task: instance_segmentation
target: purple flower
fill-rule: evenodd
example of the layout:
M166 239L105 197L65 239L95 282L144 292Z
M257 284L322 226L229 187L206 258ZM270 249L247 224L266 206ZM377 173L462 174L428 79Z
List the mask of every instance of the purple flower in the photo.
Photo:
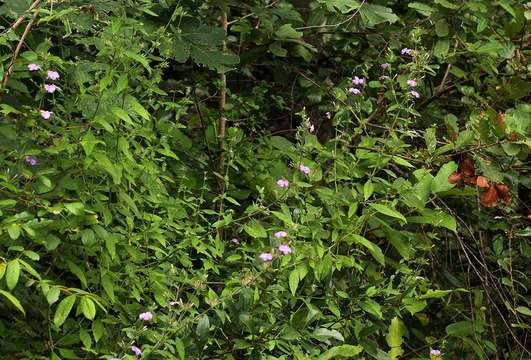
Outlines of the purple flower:
M309 123L308 128L310 133L313 133L315 130L315 128L313 124Z
M283 231L279 231L274 234L274 236L277 238L283 238L287 236L288 235L287 232Z
M412 96L418 99L419 97L420 99L420 95L419 93L415 91L411 91L410 94Z
M31 166L35 166L37 163L37 159L33 156L26 156L25 159L26 163Z
M45 91L49 93L53 93L60 88L53 84L44 84Z
M285 244L282 244L277 247L278 251L282 253L284 255L289 255L292 251L291 247L289 245Z
M407 80L406 82L408 86L413 87L417 86L417 82L414 80Z
M272 254L267 252L266 252L259 254L259 259L263 262L267 262L272 260Z
M286 179L278 179L276 183L279 187L283 188L287 188L289 185L289 181Z
M29 71L36 71L40 70L40 65L33 63L32 63L27 66L27 67Z
M149 312L144 312L140 314L139 315L139 319L144 321L148 321L152 320L153 316L153 314L152 313L148 311Z
M385 76L383 75L379 77L379 80L384 81L385 80Z
M305 174L309 174L310 172L310 168L302 164L299 166L299 170Z
M408 48L404 48L402 49L401 50L401 55L411 55L412 53L412 49Z
M431 355L437 357L441 356L441 351L437 349L432 349L430 352Z
M389 68L390 64L388 63L383 63L382 65L381 63L381 68L385 70L385 69Z
M358 78L356 75L352 80L352 81L355 85L359 85L364 84L365 80L364 78Z
M48 120L51 116L53 113L54 112L44 110L40 110L40 114L43 119Z
M58 80L60 77L59 73L55 71L51 70L48 70L47 73L47 79L52 80Z
M136 346L133 345L131 348L131 351L138 357L139 357L143 354L142 353L141 349Z
M348 89L349 92L355 94L359 94L360 92L360 90L356 88L351 87L351 88Z
M236 244L234 245L239 245L240 243L240 242L237 238L233 238L232 240L231 238L231 243Z
M120 360L120 358L114 357L113 357L109 360Z

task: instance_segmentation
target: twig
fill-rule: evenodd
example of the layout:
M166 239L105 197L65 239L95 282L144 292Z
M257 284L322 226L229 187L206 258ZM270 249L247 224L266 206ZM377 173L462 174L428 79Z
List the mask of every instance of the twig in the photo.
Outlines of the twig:
M2 82L2 86L5 87L13 70L14 65L20 51L23 45L24 41L30 30L33 24L37 14L36 13L35 17L30 20L26 26L22 35L13 54L11 61L8 66L3 78Z
M229 22L227 22L227 25L232 25L232 24L242 20L251 16L255 15L255 13L253 12L250 13L245 15L237 19L233 20ZM268 8L273 6L279 2L280 2L280 0L276 0L264 7L267 8Z
M26 15L25 13L24 15L22 15L16 20L7 28L1 33L4 34L18 27L18 25L25 19ZM38 6L40 4L41 0L35 0L31 5L26 12L28 12L32 10Z

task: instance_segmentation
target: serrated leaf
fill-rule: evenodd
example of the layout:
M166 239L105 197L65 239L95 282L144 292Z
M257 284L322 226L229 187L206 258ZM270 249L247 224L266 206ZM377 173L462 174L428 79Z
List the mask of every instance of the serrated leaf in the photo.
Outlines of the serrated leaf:
M391 360L397 360L404 352L401 346L403 342L404 330L404 326L399 318L395 316L391 321L386 339L387 343L391 349L390 348L389 355Z
M255 219L244 225L244 229L247 234L254 238L265 238L267 237L267 233L263 226L257 221Z

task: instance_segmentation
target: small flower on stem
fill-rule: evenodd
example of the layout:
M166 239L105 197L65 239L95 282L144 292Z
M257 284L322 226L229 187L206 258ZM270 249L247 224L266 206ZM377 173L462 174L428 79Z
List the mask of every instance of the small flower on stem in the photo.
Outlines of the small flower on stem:
M59 73L55 71L51 70L48 70L47 73L47 79L52 80L58 80L60 77Z
M53 84L44 84L45 91L49 93L53 93L59 89L60 88Z
M352 81L355 85L359 85L364 84L365 80L364 78L360 78L357 76L355 76L352 80Z
M36 71L40 70L40 65L33 63L32 63L27 66L27 67L29 71Z
M149 312L144 312L140 314L139 315L139 319L144 321L148 321L152 320L153 316L153 314L152 313L148 311Z
M259 259L263 262L267 262L272 261L272 254L267 252L266 252L259 254Z
M411 91L410 94L412 96L418 99L419 97L420 99L420 95L419 93L415 91Z
M413 87L417 86L417 82L414 80L407 80L406 82L408 86Z
M282 253L284 255L289 255L292 251L291 247L289 245L285 244L282 244L277 247L278 251Z
M299 166L299 170L305 174L309 174L310 172L310 168L302 164Z
M133 345L131 348L131 351L137 356L135 357L139 357L143 354L142 353L141 349L136 346Z
M283 231L279 231L274 234L274 236L277 238L283 238L288 236L287 232Z
M39 110L40 114L43 119L47 120L52 116L53 112L44 110Z
M327 119L331 119L331 115L332 117L331 112L326 112L325 114Z
M390 67L390 64L388 63L383 63L382 65L381 63L381 68L385 70L386 69Z
M239 245L240 243L240 242L237 238L233 238L232 240L231 238L231 243L236 244L234 245Z
M411 55L412 53L412 49L408 48L404 48L402 49L401 50L401 55Z
M278 179L276 183L279 187L283 188L287 188L289 185L289 181L286 179Z
M26 156L25 160L27 164L31 166L35 166L37 163L37 159L33 156L29 155L31 156Z
M441 351L437 349L432 349L430 352L431 355L437 357L441 356Z
M359 89L351 87L351 88L348 89L349 92L353 94L359 94L361 91Z

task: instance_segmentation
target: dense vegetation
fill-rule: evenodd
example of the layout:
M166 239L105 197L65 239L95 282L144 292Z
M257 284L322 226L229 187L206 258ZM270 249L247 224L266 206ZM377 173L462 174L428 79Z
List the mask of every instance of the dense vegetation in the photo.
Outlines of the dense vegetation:
M0 359L300 359L529 359L531 227L529 162L531 121L529 56L531 7L518 0L434 0L428 1L366 0L5 0L0 3L0 253Z

